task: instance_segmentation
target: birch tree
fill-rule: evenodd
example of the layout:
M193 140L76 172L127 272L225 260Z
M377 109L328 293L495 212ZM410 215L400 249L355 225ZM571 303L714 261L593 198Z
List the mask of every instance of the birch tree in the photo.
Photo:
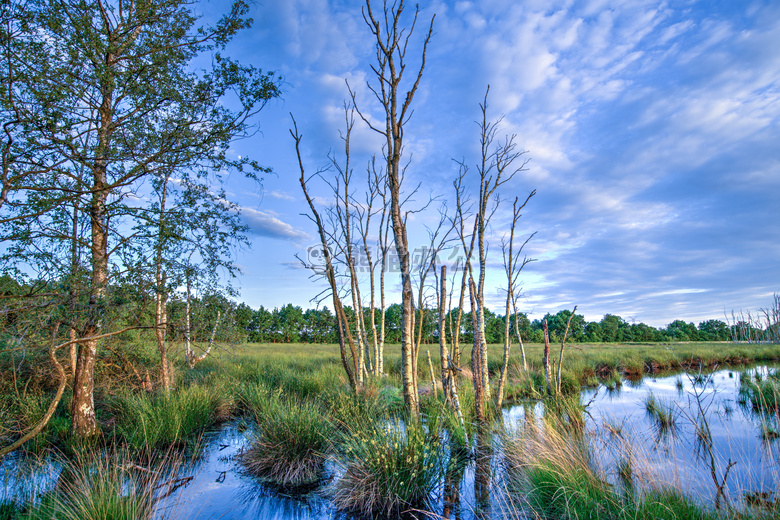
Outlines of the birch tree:
M416 376L413 371L416 367L414 337L414 301L410 253L406 223L402 209L402 159L404 142L404 128L411 115L411 107L422 77L428 45L432 37L434 17L430 20L423 42L419 66L414 69L410 80L405 74L409 64L406 56L410 39L414 33L420 8L416 5L409 28L402 25L402 15L405 9L404 1L389 3L383 0L381 11L375 11L370 0L366 0L363 17L375 40L376 62L371 65L375 81L366 83L378 102L384 115L384 126L374 121L357 103L355 91L350 90L353 102L365 124L384 138L385 170L390 202L390 212L395 248L400 265L402 296L402 386L405 405L410 414L416 418L419 414L419 398L414 385Z
M22 81L16 84L15 109L24 125L27 142L47 158L48 180L41 192L52 201L76 195L88 197L82 210L89 221L89 282L86 318L79 334L72 412L72 432L81 438L98 434L93 398L95 365L99 340L108 325L106 295L113 273L134 235L126 232L139 208L129 201L145 177L170 168L198 171L241 171L255 178L261 167L247 158L236 159L228 155L229 142L254 131L249 118L258 112L268 99L278 96L277 77L232 61L220 53L236 32L250 25L247 4L239 0L231 5L228 13L213 26L197 27L191 5L180 0L138 1L86 0L37 0L26 3L29 29L20 45L36 50L35 59L19 59L13 63ZM25 214L39 191L22 194L11 218ZM193 59L205 55L212 57L210 70L193 70ZM64 181L78 184L72 191L63 190ZM229 95L235 101L229 109L223 101ZM83 167L85 178L75 177Z
M469 167L462 161L459 174L455 183L459 237L465 254L464 268L461 286L461 309L467 286L471 303L474 340L472 361L475 390L478 394L478 411L485 406L479 401L491 399L485 331L485 281L487 270L489 245L487 239L488 227L501 202L501 190L520 172L524 171L529 159L524 157L526 152L518 148L515 135L509 135L498 141L497 136L503 118L492 121L487 120L489 87L480 106L481 119L478 123L480 131L480 156L475 168L477 180L477 195L473 216L468 215L467 185L469 178ZM475 282L471 258L476 251L478 276ZM470 235L466 223L469 218L473 219Z
M536 192L534 189L523 202L516 196L513 205L513 215L508 239L502 240L502 248L504 267L507 280L505 310L504 350L501 371L499 377L496 402L498 410L502 407L506 385L510 351L511 347L510 318L510 303L514 312L515 320L515 327L518 331L517 335L523 364L523 370L527 370L527 364L524 346L520 337L517 322L516 301L519 275L525 266L534 260L524 256L521 260L520 256L526 245L535 234L531 234L519 247L515 248L515 236L517 225L522 215L523 209Z

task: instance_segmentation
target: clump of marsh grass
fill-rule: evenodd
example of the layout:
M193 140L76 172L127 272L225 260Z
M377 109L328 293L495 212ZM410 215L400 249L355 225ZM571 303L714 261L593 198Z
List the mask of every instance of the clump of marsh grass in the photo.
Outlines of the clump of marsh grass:
M527 430L526 435L505 440L505 464L511 499L524 505L522 518L569 520L714 520L718 517L694 503L677 490L651 487L642 491L634 483L637 477L633 459L625 455L617 460L617 476L623 487L611 485L604 474L595 467L588 438L567 430L564 424L547 420L544 428Z
M770 373L769 377L763 378L758 372L751 377L748 373L743 373L740 378L740 384L737 401L740 405L745 406L749 403L753 411L757 412L780 413L780 380L776 373Z
M363 386L362 392L356 394L351 391L332 391L323 396L322 401L327 404L330 417L342 430L351 424L368 424L378 417L384 416L392 409L403 403L400 391L396 388L388 386L379 386L369 383Z
M673 403L669 402L664 402L656 398L653 393L649 393L645 399L645 408L648 415L653 421L653 423L660 436L675 431L677 426L678 414Z
M513 493L519 497L523 497L534 516L545 518L614 518L619 510L619 502L615 498L609 486L593 469L587 447L582 436L567 433L559 422L548 418L542 430L531 429L528 435L507 440L505 452L506 473Z
M620 389L623 385L623 381L621 375L615 367L602 379L602 383L609 392L613 392Z
M206 428L218 421L224 413L219 411L227 405L225 395L219 388L194 385L167 393L154 395L136 394L129 394L119 398L114 404L117 416L115 435L132 447L139 450L191 443L196 435Z
M606 431L613 436L620 438L624 437L623 436L623 432L627 418L623 417L622 421L618 422L614 417L608 417L603 419L603 426Z
M241 461L249 473L268 483L284 488L294 488L316 484L323 480L325 472L325 461L333 428L322 408L314 402L295 399L275 400L266 403L263 410L256 416L257 433L250 446L241 456Z
M413 423L407 425L397 418L383 422L378 421L365 428L348 432L343 441L343 452L335 459L342 475L334 484L331 491L332 501L338 510L360 516L394 518L409 509L427 507L432 494L440 485L444 474L447 448L442 442L437 427Z
M160 500L174 493L187 482L188 478L176 477L182 461L177 457L169 454L157 459L154 466L146 467L136 464L127 452L119 453L102 453L96 456L80 454L74 459L64 462L56 490L47 493L36 503L30 506L18 519L31 520L151 520L155 515Z

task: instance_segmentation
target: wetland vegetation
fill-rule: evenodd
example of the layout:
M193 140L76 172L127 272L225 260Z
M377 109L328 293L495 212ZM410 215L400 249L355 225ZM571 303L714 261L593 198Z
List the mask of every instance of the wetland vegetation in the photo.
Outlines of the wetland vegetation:
M778 430L777 387L778 369L723 365L724 359L738 359L765 365L780 358L780 345L587 345L561 365L573 388L556 397L546 397L542 365L543 345L527 345L527 372L517 356L510 359L508 408L491 411L489 426L481 429L475 417L470 379L462 375L459 394L464 415L463 427L440 393L422 389L420 420L408 416L400 393L399 346L388 346L387 375L354 394L344 374L336 345L247 344L218 351L190 372L183 361L176 364L177 386L168 394L149 393L141 384L119 388L113 383L97 387L102 439L85 444L69 436L67 408L61 407L42 434L3 461L3 518L213 518L219 510L228 518L249 518L244 502L255 503L265 516L281 509L294 517L396 517L400 515L518 518L534 513L546 518L674 518L767 517L777 513L773 486L778 485L778 444L770 433ZM53 389L44 385L15 390L7 376L2 410L4 426L34 423ZM714 509L715 486L701 457L707 444L693 442L702 431L696 424L695 389L701 390L719 480L730 461L739 459L723 489L729 505ZM219 475L231 474L233 503L203 489ZM140 355L134 361L154 369L153 344L124 346ZM226 460L215 462L227 445L233 451ZM33 474L40 487L36 490L24 483ZM690 366L716 368L712 370L678 371ZM669 366L670 372L649 372L654 366ZM215 474L212 464L227 465ZM13 435L6 427L4 443Z

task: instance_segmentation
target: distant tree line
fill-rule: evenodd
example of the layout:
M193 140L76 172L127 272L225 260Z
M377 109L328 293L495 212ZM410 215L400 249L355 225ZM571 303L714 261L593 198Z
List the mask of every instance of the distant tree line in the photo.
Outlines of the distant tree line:
M328 307L304 310L291 304L272 309L261 307L255 310L242 302L235 307L235 330L251 342L304 343L335 343L339 340L335 316ZM599 321L586 321L583 315L577 313L572 317L567 341L583 343L709 341L726 341L734 339L732 328L724 321L716 319L702 321L698 325L678 319L673 321L665 327L658 328L642 323L630 322L617 315L607 314ZM560 341L571 313L568 309L554 314L546 314L544 318L531 320L523 313L518 313L518 325L523 341L543 343L542 319L547 319L551 342ZM504 343L505 317L485 308L485 335L488 343ZM401 343L401 305L393 304L386 308L386 340L390 343ZM423 343L438 343L437 316L433 310L425 310L423 314ZM470 312L465 312L462 320L461 337L468 341L473 339L473 330ZM354 318L354 310L350 307L344 307L351 322ZM510 329L515 330L515 317L510 315ZM363 313L368 327L369 312L367 308ZM738 327L756 327L741 322ZM452 309L449 314L456 315L458 309Z
M271 309L261 306L255 310L245 303L237 303L218 293L205 292L191 297L191 340L199 342L207 341L215 326L217 340L221 342L315 343L338 343L338 330L335 314L326 306L307 310L291 304ZM677 318L665 327L656 328L641 322L630 322L617 315L607 314L599 321L587 321L582 314L573 314L566 342L591 343L709 341L748 341L752 338L764 338L768 329L776 330L777 324L766 327L755 320L738 320L731 323L717 319L702 321L698 325ZM112 318L124 320L122 324L149 328L154 326L154 314L148 303L155 298L155 288L151 285L144 287L129 279L111 285L108 291L113 309ZM562 310L554 314L548 313L543 318L530 320L525 313L519 312L516 326L513 314L509 316L509 328L512 335L517 327L524 342L543 343L543 319L547 320L551 342L560 342L571 314L571 310ZM53 294L63 290L63 282L28 281L20 283L9 275L0 276L0 297L6 298L35 292ZM185 336L186 308L186 294L173 292L167 302L167 336L174 341L183 341ZM485 338L487 343L500 344L504 342L506 327L505 317L485 308ZM394 303L385 308L386 343L400 343L402 331L401 304ZM439 342L436 310L424 309L422 313L422 344L435 344ZM463 341L473 342L473 323L470 312L462 312L460 335ZM20 313L29 321L29 308L15 312L8 304L2 319L4 329L21 318ZM345 306L344 311L351 324L355 322L355 313L352 307ZM364 326L370 330L370 309L363 310ZM459 310L454 307L446 316L454 322ZM379 322L381 309L374 309L375 322ZM139 332L128 332L124 336L135 337ZM224 317L218 321L218 311ZM421 314L418 308L417 320Z

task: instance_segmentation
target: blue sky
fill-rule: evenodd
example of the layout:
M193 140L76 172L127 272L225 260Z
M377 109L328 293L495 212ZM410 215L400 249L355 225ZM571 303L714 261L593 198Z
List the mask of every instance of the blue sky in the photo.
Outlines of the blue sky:
M477 162L479 103L490 84L489 117L504 116L501 134L513 134L530 159L527 171L517 176L504 193L508 203L496 214L490 234L493 270L486 287L489 308L502 312L500 241L514 196L539 191L526 208L521 226L524 233L538 232L526 250L536 261L525 268L521 309L534 317L574 306L591 321L610 313L660 327L677 318L693 321L724 317L724 309L751 309L769 305L772 293L780 288L780 3L771 1L498 1L421 3L420 26L408 55L416 65L423 24L436 14L426 67L407 130L408 186L422 184L418 200L433 195L452 200L456 161ZM233 154L248 154L274 169L261 191L234 175L226 184L251 229L252 249L239 253L241 299L252 306L276 307L288 303L309 307L323 285L310 279L293 256L316 242L316 229L302 214L307 209L300 190L293 143L288 132L292 111L303 135L304 158L310 171L326 164L328 151L339 153L344 101L348 95L345 79L356 89L361 107L368 115L381 117L365 88L374 52L370 34L361 17L360 1L292 0L254 5L254 26L236 39L229 51L240 60L281 74L285 79L283 99L271 102L258 117L261 133L234 146ZM363 123L357 123L353 135L353 161L358 171L381 142ZM433 215L419 214L410 221L410 243L422 245L426 239L424 225ZM208 12L222 8L220 1L202 4Z

